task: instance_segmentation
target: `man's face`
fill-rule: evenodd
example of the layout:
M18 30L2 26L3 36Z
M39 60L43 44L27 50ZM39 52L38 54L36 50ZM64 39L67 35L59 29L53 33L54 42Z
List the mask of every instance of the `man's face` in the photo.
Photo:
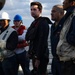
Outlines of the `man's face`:
M70 5L69 0L64 0L63 3L63 9L65 10L69 8L71 4Z
M53 21L57 21L59 18L60 14L56 7L53 7L51 11L51 18Z
M9 23L8 20L0 20L0 28L6 28L4 27L8 26Z
M32 7L31 5L31 15L32 17L37 18L40 16L41 12L38 8L38 6L37 5L33 5Z

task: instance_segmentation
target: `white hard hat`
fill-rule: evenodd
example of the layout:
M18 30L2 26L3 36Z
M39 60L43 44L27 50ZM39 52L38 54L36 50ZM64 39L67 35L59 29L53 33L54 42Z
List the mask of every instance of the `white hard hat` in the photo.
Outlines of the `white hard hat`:
M10 20L9 16L7 12L2 12L0 19L1 20L6 20L4 19Z

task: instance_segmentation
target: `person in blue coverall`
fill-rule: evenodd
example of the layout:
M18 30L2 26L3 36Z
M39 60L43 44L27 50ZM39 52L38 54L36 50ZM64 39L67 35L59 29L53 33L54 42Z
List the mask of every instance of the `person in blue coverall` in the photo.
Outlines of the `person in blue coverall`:
M64 17L64 13L63 6L61 5L54 5L51 11L51 18L54 22L54 24L52 24L51 29L51 51L53 56L52 63L52 68L51 66L52 70L52 74L55 75L61 75L61 72L60 61L57 54L56 53L56 47L58 43L59 39L59 35L62 28L62 22L63 24L62 19L63 15Z

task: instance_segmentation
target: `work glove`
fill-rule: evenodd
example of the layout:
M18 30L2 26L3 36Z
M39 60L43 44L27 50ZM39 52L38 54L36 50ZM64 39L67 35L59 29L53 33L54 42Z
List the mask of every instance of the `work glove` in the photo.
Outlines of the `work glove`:
M0 61L4 61L2 60L4 59L6 54L7 54L7 51L5 50L6 46L6 44L5 40L0 40Z
M7 51L5 50L1 51L0 49L0 61L3 61L7 54Z
M2 49L6 48L6 41L4 40L0 40L0 48Z

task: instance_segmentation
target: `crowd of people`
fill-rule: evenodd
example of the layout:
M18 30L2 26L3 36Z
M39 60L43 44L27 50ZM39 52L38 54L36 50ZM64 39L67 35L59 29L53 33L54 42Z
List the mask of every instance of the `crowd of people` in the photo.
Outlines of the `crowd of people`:
M13 22L13 26L10 26L10 22L11 20L9 14L6 12L2 12L2 14L0 14L0 75L18 75L19 64L20 65L21 65L23 72L24 75L47 75L47 68L49 61L49 52L48 43L48 39L50 40L51 48L51 52L53 57L51 67L52 75L75 75L75 39L75 0L64 0L63 3L63 5L59 5L59 4L53 6L51 10L51 20L47 17L43 17L42 14L42 9L43 7L41 3L37 1L34 1L30 3L30 11L31 15L34 19L34 20L31 24L27 30L26 26L23 23L23 21L22 16L18 14L14 15ZM3 8L5 1L6 0L0 0L0 10ZM32 70L29 69L30 65L29 66L30 60L32 60L32 64L33 68ZM27 47L29 47L28 51L26 51L25 47L29 46ZM66 14L65 12L66 10ZM54 21L51 21L52 20Z

